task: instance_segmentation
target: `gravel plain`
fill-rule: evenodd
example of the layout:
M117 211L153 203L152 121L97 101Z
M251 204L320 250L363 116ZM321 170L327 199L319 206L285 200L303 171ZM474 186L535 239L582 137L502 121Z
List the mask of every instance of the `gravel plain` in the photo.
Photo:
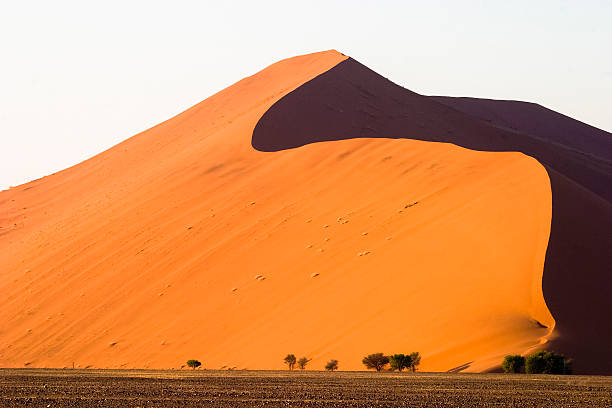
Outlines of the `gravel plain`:
M340 372L293 371L220 371L88 370L22 369L0 369L0 406L5 407L250 407L612 407L612 377L600 376L578 376L475 374Z

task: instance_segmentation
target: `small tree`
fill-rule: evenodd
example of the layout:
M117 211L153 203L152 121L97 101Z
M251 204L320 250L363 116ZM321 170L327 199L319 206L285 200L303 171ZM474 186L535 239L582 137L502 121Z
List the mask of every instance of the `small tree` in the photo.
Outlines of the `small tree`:
M390 356L389 357L390 370L397 370L401 372L403 369L408 368L411 366L411 358L409 355L399 354L395 354Z
M295 355L291 354L288 354L284 359L284 363L288 365L289 370L293 370L296 363L296 359Z
M192 368L193 369L200 367L203 364L199 361L194 359L191 359L187 361L187 366Z
M375 353L367 356L363 358L362 363L369 369L376 369L377 372L381 371L389 362L389 357L384 355L383 353Z
M524 371L525 367L525 357L518 355L506 355L502 363L502 368L505 373L520 373Z
M409 355L410 361L410 368L413 373L417 370L417 366L420 365L421 360L421 356L419 352L413 352Z
M298 366L300 370L304 370L305 369L308 362L312 360L305 358L307 357L301 357L297 362Z
M329 371L333 371L332 372L338 369L338 360L332 359L325 365L325 370Z

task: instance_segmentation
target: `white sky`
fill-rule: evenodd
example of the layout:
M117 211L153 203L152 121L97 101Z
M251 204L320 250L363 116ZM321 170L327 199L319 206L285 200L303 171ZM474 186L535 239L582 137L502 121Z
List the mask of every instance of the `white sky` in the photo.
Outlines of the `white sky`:
M408 89L425 94L515 99L535 102L608 131L612 131L612 0L418 1L226 1L27 1L0 0L0 190L71 166L186 109L214 93L280 59L306 53L335 48Z

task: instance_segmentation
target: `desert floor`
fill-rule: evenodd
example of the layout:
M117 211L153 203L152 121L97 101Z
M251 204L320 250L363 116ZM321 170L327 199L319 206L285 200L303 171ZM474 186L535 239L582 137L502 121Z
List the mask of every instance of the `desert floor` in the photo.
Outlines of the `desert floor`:
M373 372L261 371L210 371L74 370L38 369L1 369L0 374L0 407L69 407L86 406L109 407L272 407L459 407L511 406L530 407L612 407L612 377L598 376L559 376L484 374L377 373Z

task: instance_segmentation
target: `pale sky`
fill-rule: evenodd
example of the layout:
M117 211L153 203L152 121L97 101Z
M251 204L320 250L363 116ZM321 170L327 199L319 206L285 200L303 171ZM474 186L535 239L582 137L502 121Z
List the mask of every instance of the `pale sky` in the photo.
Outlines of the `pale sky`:
M64 169L98 153L131 136L169 118L218 91L282 58L334 48L352 57L400 85L423 94L511 99L535 102L612 133L612 0L418 1L213 1L16 1L0 0L0 190Z

